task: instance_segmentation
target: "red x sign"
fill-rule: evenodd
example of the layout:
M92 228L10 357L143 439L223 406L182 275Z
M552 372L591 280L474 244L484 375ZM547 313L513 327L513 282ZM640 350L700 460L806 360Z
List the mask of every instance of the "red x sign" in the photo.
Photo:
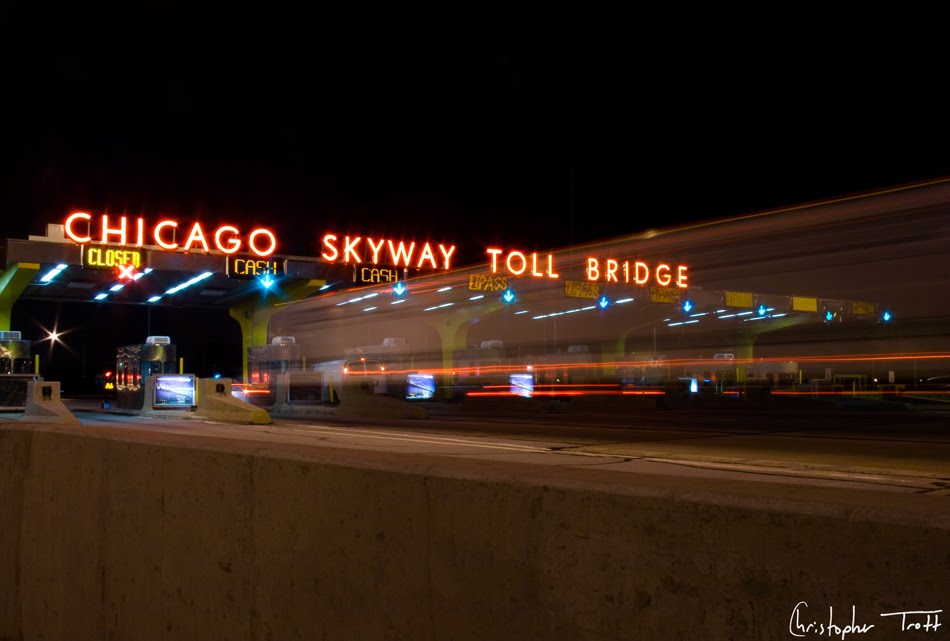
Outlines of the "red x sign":
M133 265L129 264L130 265L122 265L118 266L120 272L119 275L119 279L127 279L132 280L135 276L135 270Z

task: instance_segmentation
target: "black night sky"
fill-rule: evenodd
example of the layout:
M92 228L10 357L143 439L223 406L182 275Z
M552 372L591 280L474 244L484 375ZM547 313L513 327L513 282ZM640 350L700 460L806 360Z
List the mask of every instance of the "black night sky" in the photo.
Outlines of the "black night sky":
M893 46L876 32L856 37L852 28L807 26L793 38L748 29L710 30L700 17L692 27L656 27L644 17L576 16L516 23L504 16L446 16L344 17L286 8L200 16L190 4L145 2L114 9L5 8L2 140L2 235L17 238L40 233L72 209L274 227L283 255L317 255L319 237L325 230L456 242L462 262L478 261L489 244L541 250L700 219L711 219L949 175L942 55L926 36Z

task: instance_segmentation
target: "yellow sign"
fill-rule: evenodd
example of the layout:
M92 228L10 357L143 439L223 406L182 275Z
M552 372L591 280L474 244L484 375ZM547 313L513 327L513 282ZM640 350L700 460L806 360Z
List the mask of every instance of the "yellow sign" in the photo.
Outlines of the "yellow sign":
M229 256L227 261L226 268L227 275L232 278L247 278L251 279L266 275L277 275L282 273L281 264L279 260L261 258L257 259L239 258L234 258Z
M852 314L861 315L873 315L875 312L875 304L868 302L862 302L856 301L852 302L851 311Z
M576 281L565 280L565 295L569 297L592 298L598 298L600 292L600 288L598 284L594 282Z
M746 307L750 308L753 307L753 294L748 292L727 292L725 294L725 305L732 307Z
M399 269L393 268L361 267L356 270L355 276L355 280L362 283L394 283L399 281Z
M112 269L118 267L122 267L131 266L137 269L141 267L144 262L141 251L135 250L118 249L99 246L84 247L83 258L83 266L90 268Z
M650 298L651 302L670 303L678 303L680 300L680 288L656 287L650 287Z
M817 302L817 298L797 297L792 297L792 311L814 312L818 312Z
M470 275L468 287L470 290L483 291L503 291L508 288L507 281L507 277L494 275Z

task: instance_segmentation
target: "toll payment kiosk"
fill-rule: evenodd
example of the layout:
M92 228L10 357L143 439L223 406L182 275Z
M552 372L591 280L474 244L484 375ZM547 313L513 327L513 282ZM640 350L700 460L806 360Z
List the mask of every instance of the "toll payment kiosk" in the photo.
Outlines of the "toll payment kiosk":
M176 348L167 336L148 336L144 344L130 345L118 348L115 375L116 407L120 409L143 410L174 408L189 409L196 405L196 387L195 376L191 374L180 374L176 372Z

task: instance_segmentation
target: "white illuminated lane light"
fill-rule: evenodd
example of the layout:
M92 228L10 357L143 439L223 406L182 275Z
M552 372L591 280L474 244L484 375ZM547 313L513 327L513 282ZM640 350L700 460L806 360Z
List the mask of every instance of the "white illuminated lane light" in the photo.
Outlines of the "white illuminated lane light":
M445 303L440 305L429 307L422 310L424 311L430 311L446 307L452 306L455 304L451 302L449 303Z
M108 295L109 294L103 293L99 293L93 298L96 300L101 300L105 299Z
M699 320L690 320L688 321L676 322L670 323L666 326L671 327L688 324L692 324L700 322Z
M49 282L65 269L67 268L67 264L59 264L54 268L52 269L40 278L40 282L47 283Z
M532 317L532 320L536 320L570 314L576 313L578 312L590 310L598 308L595 304L594 306L588 306L581 308L577 308L560 312L555 312L547 314Z
M165 292L165 295L173 294L212 276L213 272L205 272L170 289Z
M374 292L363 296L358 297L345 301L336 304L336 306L341 306L343 305L360 301L375 297L380 294L378 292Z
M160 300L161 300L162 297L157 295L156 296L152 296L152 297L148 299L148 302L156 302Z

